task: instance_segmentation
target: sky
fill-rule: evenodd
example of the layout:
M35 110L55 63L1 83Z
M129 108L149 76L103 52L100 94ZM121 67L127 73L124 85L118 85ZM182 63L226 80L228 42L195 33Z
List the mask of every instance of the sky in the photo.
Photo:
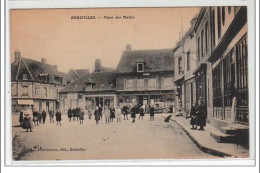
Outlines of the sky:
M101 59L102 66L116 68L123 52L126 48L126 44L130 44L133 50L156 49L165 49L174 48L179 38L182 28L184 33L190 28L190 20L198 14L201 8L125 8L93 9L52 9L30 10L11 10L10 23L11 62L14 62L14 51L19 50L22 57L40 61L42 57L46 59L48 64L57 65L59 71L63 72L67 72L71 69L87 69L94 70L94 63L97 58ZM71 19L71 16L95 16L96 19ZM132 19L123 19L123 16L132 16ZM109 16L114 19L104 19L104 16ZM121 16L121 19L115 19L116 16Z

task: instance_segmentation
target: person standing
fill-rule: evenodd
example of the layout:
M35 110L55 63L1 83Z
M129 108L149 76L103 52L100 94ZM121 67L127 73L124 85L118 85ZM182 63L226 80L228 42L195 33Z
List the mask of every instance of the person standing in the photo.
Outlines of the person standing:
M154 106L152 104L150 107L150 121L154 121Z
M23 110L22 108L20 112L19 119L20 127L23 127L24 118L23 114Z
M50 119L50 123L54 123L54 113L53 109L50 109L49 112Z
M90 120L92 116L92 112L90 107L88 110L88 116Z
M202 99L199 100L199 105L197 111L198 109L197 120L197 126L200 126L199 130L204 130L204 126L206 126L207 113L206 112L206 107L203 103Z
M61 126L61 122L62 118L61 117L61 113L59 109L58 109L55 115L56 117L57 126L59 122L60 126Z
M132 124L133 123L135 123L136 113L136 106L132 106L131 111Z
M125 105L124 104L123 109L124 120L127 118L128 121L128 109L129 109L127 105Z
M71 114L73 114L72 111L71 107L69 107L67 114L68 114L69 122L71 122L71 119L73 115Z
M42 115L43 124L45 124L46 116L46 112L43 108Z
M139 114L139 119L140 121L140 117L143 121L144 111L144 107L142 105L139 110L140 116Z
M97 105L96 108L94 112L95 120L96 120L96 124L99 124L100 117L100 113L99 108Z
M24 112L23 113L24 117L23 128L27 129L26 130L26 132L28 132L29 128L31 133L33 128L34 128L32 120L33 118L32 114L32 110L28 107L26 107Z
M99 108L100 118L102 121L103 111L102 106L103 105L99 104Z
M105 106L104 111L105 112L103 112L105 117L106 123L107 124L109 124L110 120L110 111L107 106Z
M119 106L115 109L116 119L117 117L117 122L121 122L121 114L122 112Z
M79 108L79 116L80 124L83 125L84 117L84 112L82 108Z
M33 114L33 120L35 127L36 125L39 126L39 112L34 109Z
M76 110L75 106L72 110L73 117L73 121L75 121L77 115L76 114Z
M190 116L186 118L191 118L190 123L191 126L192 124L192 128L190 129L197 129L197 114L198 107L196 103L195 104L191 106L190 115ZM196 127L196 128L194 127L195 125Z
M42 123L42 110L40 109L38 113L38 121L41 125Z
M113 122L113 120L115 117L115 109L112 105L110 108L110 122Z

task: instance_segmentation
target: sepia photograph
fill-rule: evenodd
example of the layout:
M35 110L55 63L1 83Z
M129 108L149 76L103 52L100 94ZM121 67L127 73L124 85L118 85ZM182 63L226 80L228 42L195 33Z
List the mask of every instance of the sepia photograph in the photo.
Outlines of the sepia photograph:
M10 53L11 125L12 157L13 161L34 161L81 160L85 161L98 160L174 160L178 159L209 160L250 159L250 138L254 137L249 133L251 112L249 98L249 67L249 58L248 23L248 6L205 6L201 7L112 8L30 9L10 9Z

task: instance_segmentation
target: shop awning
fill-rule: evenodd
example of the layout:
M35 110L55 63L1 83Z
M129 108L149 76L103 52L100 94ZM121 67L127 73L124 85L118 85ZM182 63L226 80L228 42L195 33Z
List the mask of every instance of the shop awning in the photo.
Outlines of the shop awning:
M18 99L18 105L34 105L34 103L32 99Z

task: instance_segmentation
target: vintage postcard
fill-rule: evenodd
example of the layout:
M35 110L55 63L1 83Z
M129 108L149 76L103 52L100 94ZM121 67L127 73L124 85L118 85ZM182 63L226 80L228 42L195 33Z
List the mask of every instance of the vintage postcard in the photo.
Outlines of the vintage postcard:
M250 95L249 68L250 55L248 33L248 6L206 6L200 7L130 8L92 8L70 9L10 9L10 66L12 158L13 162L26 161L69 161L78 160L85 161L108 160L166 160L193 159L214 160L249 159L252 146L250 116L254 116L250 109Z

